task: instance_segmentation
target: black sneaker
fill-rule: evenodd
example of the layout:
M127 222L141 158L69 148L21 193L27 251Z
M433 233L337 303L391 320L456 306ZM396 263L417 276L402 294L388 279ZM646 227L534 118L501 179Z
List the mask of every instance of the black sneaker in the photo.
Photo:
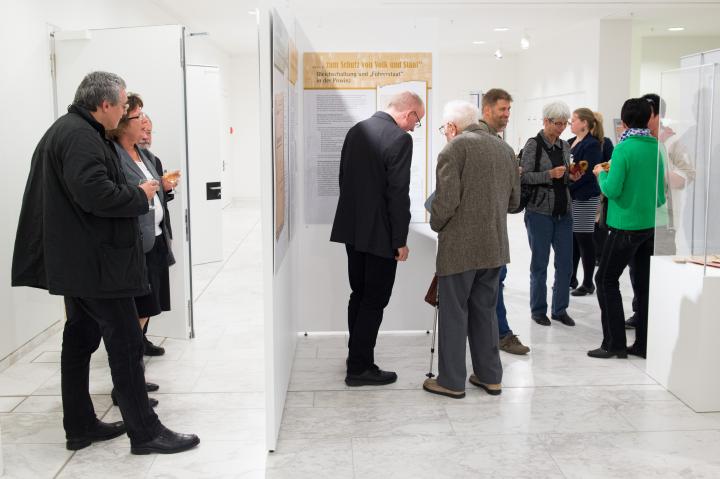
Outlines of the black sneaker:
M348 373L345 379L346 385L351 387L360 386L374 386L385 385L393 383L397 380L397 375L395 372L385 371L374 365L360 374L352 374Z
M538 324L545 326L550 326L551 322L547 315L532 315L532 320L536 322Z
M551 316L553 320L559 321L563 323L564 325L569 326L575 326L575 321L566 313L564 313L560 315L553 315Z

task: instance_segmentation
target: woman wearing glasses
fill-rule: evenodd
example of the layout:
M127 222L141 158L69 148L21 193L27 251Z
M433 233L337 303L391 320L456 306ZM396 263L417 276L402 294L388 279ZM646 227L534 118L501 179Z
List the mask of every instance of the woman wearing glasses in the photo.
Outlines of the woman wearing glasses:
M155 182L162 186L151 201L149 212L138 218L143 247L145 255L150 293L135 299L139 320L139 326L141 330L150 318L170 309L169 268L175 261L170 247L168 226L165 218L167 194L176 184L163 178L156 169L155 163L139 145L145 137L145 116L142 111L143 103L139 95L131 93L128 97L128 108L115 130L107 132L108 137L113 140L125 176L129 184L140 184L146 182ZM156 391L159 387L155 384L147 383L147 391ZM150 405L157 406L157 399L150 398ZM117 405L117 400L113 391L113 403Z
M559 137L565 129L571 116L569 107L563 102L553 102L543 107L543 129L534 137L529 139L523 149L521 162L522 170L521 180L523 184L532 186L532 193L528 202L524 218L531 250L530 293L531 318L540 325L549 326L551 322L547 315L547 270L551 246L554 252L554 263L555 273L550 317L568 326L574 326L574 321L566 312L569 302L569 288L572 269L573 240L572 231L572 203L568 187L569 181L578 180L580 173L569 175L570 157L570 146Z

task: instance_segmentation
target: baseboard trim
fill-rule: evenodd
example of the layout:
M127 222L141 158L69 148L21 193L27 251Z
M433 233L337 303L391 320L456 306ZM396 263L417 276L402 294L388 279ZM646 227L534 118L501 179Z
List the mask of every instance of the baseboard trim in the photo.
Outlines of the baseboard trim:
M61 331L64 325L64 319L55 322L17 349L0 360L0 372L1 372L16 363L22 358L53 335Z

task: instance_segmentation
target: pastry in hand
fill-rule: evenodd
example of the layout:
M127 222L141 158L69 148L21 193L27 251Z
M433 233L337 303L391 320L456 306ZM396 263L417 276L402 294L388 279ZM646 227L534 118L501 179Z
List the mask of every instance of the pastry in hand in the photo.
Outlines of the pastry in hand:
M610 167L610 163L608 162L604 162L599 165L603 168L604 171L609 171Z

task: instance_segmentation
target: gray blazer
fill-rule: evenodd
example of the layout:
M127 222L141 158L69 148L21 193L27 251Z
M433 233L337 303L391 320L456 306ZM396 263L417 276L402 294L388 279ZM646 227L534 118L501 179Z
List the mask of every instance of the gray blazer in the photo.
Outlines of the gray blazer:
M478 124L472 124L445 146L438 156L436 190L432 203L430 223L433 230L438 232L439 239L436 269L439 276L457 274L471 270L497 268L510 262L506 217L508 212L518 206L520 197L520 182L515 155L511 147L495 135L489 133Z
M146 178L141 170L123 147L116 142L113 142L118 153L123 171L129 185L139 185L140 181ZM155 210L149 210L147 213L138 217L144 254L148 252L153 248L155 241ZM157 180L162 184L161 176L158 174L152 161L143 150L137 149L141 159L152 175ZM170 247L170 236L167 230L166 221L162 220L161 225L162 233L167 242L169 256L171 256ZM162 208L165 203L165 197L161 187L158 192L160 203L157 207Z
M546 151L542 148L538 171L534 172L537 143L535 137L528 139L522 151L522 157L521 164L523 172L521 178L522 184L540 185L530 198L525 210L551 216L554 208L555 194L552 186L552 180L548 171L552 169L552 163ZM565 173L564 180L566 185L565 192L567 196L567 213L570 214L572 210L572 200L567 186L569 182L570 146L565 140L558 139L554 145L563 149L563 161L567 169ZM551 145L541 130L541 135L548 149Z

